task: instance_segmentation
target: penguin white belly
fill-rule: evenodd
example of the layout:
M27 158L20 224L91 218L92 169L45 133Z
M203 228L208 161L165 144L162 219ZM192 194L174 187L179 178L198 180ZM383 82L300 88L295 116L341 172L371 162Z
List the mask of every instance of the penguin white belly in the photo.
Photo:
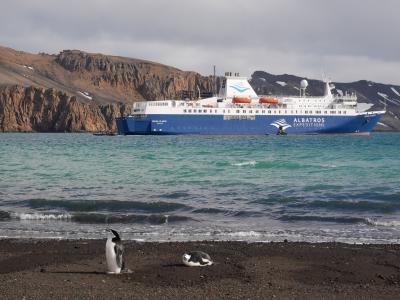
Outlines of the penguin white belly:
M205 266L207 265L202 265L198 262L193 262L183 261L184 265L191 267L195 267L200 266L198 267Z
M115 243L110 240L112 239L108 239L106 245L106 257L108 272L110 273L114 273L118 274L121 272L121 268L120 267L119 268L117 263L115 249L114 250Z

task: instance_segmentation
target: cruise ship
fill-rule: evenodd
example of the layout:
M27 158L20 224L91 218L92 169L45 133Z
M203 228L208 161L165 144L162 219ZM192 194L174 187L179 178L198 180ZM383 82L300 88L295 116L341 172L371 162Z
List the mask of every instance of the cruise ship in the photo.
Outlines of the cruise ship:
M218 95L208 98L192 100L166 100L134 102L132 114L128 116L123 116L116 119L117 128L120 135L175 135L180 134L203 135L307 135L324 134L367 135L372 131L385 111L369 111L372 104L358 103L355 93L342 93L337 95L332 93L333 86L326 80L324 96L309 97L306 92L308 83L305 79L300 82L299 95L295 96L258 96L249 83L246 77L242 77L237 73L226 73L221 85Z

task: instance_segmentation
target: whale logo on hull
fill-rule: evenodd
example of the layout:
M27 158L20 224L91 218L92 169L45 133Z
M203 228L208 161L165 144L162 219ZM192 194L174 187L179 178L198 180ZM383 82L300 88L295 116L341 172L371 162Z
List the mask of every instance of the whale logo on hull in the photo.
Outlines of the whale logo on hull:
M240 93L242 93L250 89L250 88L242 86L243 85L236 84L234 85L230 85L230 87L234 89Z
M291 125L287 123L285 119L281 119L277 120L270 124L271 125L277 128L278 130L281 125L284 130L286 130L288 128L292 127Z

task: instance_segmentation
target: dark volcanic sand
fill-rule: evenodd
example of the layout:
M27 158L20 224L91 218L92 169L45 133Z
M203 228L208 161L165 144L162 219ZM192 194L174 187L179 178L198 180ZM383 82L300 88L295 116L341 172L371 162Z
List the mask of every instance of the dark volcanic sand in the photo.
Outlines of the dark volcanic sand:
M400 297L400 245L364 245L283 243L252 244L233 242L148 243L125 242L127 266L132 270L133 274L111 275L105 274L105 241L91 240L67 241L45 240L0 240L0 299L59 299L83 299L87 298L110 299L262 299L274 298L285 299L291 298L318 299L372 299L395 299ZM181 265L180 258L184 251L197 249L205 251L218 263L214 266L201 268L189 268Z

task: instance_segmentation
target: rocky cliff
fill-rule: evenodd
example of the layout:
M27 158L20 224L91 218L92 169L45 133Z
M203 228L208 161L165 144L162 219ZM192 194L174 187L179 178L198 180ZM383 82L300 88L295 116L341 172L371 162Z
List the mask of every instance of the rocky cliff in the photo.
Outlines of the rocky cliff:
M115 131L115 118L122 113L128 114L132 103L136 101L155 99L171 99L180 98L184 91L199 92L211 91L213 87L213 81L211 77L206 77L194 72L185 72L175 68L148 61L96 54L91 54L76 50L66 50L57 55L40 54L36 55L0 47L0 131Z
M99 105L94 102L87 103L83 103L65 93L51 89L38 88L32 87L13 86L2 88L0 92L0 127L2 131L15 132L29 132L33 131L38 132L62 132L66 131L70 132L89 131L116 131L114 119L122 114L129 114L129 108L124 104L115 104Z

